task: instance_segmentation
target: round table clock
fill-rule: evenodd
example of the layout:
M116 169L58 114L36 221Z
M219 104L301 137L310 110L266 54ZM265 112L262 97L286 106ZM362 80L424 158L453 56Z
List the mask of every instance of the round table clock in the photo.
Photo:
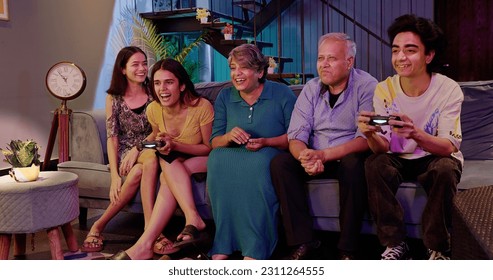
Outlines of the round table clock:
M73 63L64 61L54 64L48 71L46 77L46 84L47 88L52 95L57 98L63 100L69 100L74 99L81 95L85 88L86 84L86 77L84 71L80 67Z

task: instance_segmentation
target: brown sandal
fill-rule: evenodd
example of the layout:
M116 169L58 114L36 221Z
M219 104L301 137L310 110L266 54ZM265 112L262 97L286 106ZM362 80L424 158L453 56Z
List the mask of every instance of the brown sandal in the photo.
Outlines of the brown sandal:
M101 233L92 233L90 232L87 236L83 243L81 247L81 251L84 252L98 252L102 251L103 247L103 237Z
M177 252L181 249L173 246L173 242L168 239L163 235L161 234L157 239L154 244L153 247L153 252L160 255L167 255L172 254Z
M200 243L204 241L208 238L208 234L203 230L198 230L194 225L188 224L190 225L186 225L182 231L177 238L177 239L173 246L179 248L181 248L187 246L191 244L196 244ZM186 236L190 237L188 239L184 239L185 235Z

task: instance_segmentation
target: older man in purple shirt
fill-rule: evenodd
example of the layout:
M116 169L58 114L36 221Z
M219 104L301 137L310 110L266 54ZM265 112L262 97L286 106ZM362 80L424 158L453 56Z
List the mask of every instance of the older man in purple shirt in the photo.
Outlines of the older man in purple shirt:
M280 203L282 218L288 245L294 247L287 259L308 259L321 242L314 238L311 219L304 185L307 180L318 178L335 178L339 180L340 192L340 223L341 233L338 245L341 259L354 259L358 248L358 242L363 216L367 208L367 194L364 167L364 162L370 151L364 135L358 131L357 122L358 112L373 109L372 100L377 80L369 74L361 70L353 68L357 45L344 33L327 33L319 39L318 48L317 69L319 77L311 80L305 85L295 105L288 130L289 147L290 153L279 154L271 161L271 175Z

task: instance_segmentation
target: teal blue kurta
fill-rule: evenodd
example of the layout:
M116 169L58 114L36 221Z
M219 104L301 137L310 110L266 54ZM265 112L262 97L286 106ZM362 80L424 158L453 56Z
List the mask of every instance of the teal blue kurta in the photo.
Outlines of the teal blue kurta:
M245 256L257 259L269 259L278 241L277 228L278 201L271 181L269 165L272 158L280 152L277 148L267 147L255 152L251 152L242 146L216 148L209 154L207 183L216 229L214 241L210 254L224 254L228 255L239 250ZM292 91L285 85L278 83L266 81L261 95L255 104L250 106L241 98L238 91L234 88L224 89L218 96L214 104L215 116L211 139L217 136L223 135L236 126L251 134L251 138L270 137L275 137L286 133L296 98Z

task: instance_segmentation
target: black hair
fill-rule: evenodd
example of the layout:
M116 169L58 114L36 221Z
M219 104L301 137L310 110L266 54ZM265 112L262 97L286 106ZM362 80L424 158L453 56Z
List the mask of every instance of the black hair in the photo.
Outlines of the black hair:
M122 72L131 57L136 53L142 53L147 61L147 55L139 47L133 46L128 46L121 49L117 55L113 69L111 82L107 93L113 95L124 95L126 91L128 84L127 78ZM149 80L146 76L146 78L142 86L143 86L146 92L149 93Z
M447 44L446 39L442 30L439 26L435 24L432 20L417 16L413 14L408 14L397 17L387 30L390 41L392 43L397 34L404 32L411 32L419 36L425 48L425 54L429 54L432 50L436 53L433 59L427 66L427 72L430 73L439 71L443 65L442 58L444 52Z
M196 106L198 103L200 95L197 92L194 85L185 69L182 64L175 60L170 58L166 58L158 61L152 67L150 76L151 78L151 84L150 88L154 99L159 100L154 88L154 79L155 73L159 70L166 70L174 74L177 78L180 85L185 85L185 89L181 95L180 93L180 102L188 106Z

